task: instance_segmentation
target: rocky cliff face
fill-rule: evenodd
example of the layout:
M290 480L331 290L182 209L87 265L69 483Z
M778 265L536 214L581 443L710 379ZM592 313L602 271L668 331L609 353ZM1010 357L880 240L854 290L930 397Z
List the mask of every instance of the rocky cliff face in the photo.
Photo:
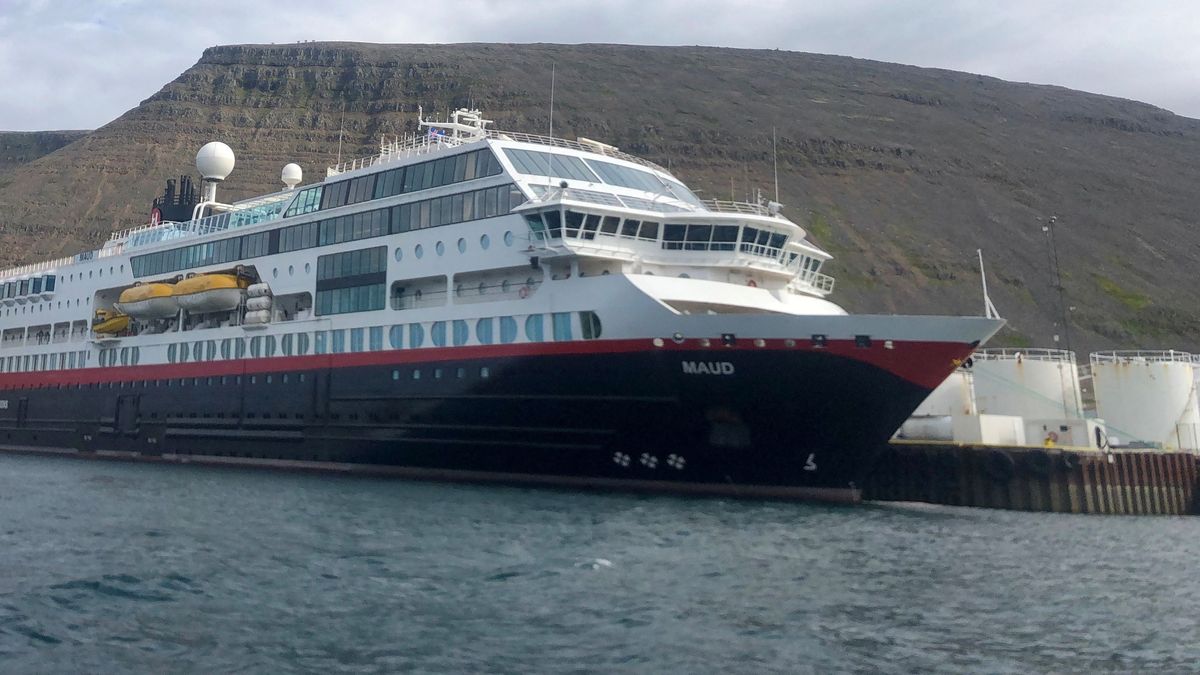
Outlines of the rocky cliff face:
M77 140L89 132L69 130L65 131L14 132L0 131L0 175L13 169L51 153Z
M370 154L383 136L414 132L417 105L436 112L469 105L481 108L502 129L546 133L551 63L556 67L554 134L603 140L671 168L706 197L743 199L756 188L772 189L772 126L777 132L780 196L788 214L838 257L828 270L839 279L834 299L855 312L982 313L975 249L984 249L993 299L1012 325L998 339L1006 344L1051 346L1060 312L1043 222L1057 214L1056 240L1075 349L1122 347L1200 349L1200 230L1195 227L1200 205L1193 183L1200 167L1200 122L1140 103L1050 87L1011 83L967 74L812 54L685 47L660 48L604 45L382 45L309 43L217 47L154 96L108 125L0 179L0 263L28 260L97 246L112 229L141 223L165 178L190 171L195 151L206 140L223 139L238 153L238 165L221 194L230 199L275 190L281 165L296 160L313 182L335 161L341 128L343 159Z

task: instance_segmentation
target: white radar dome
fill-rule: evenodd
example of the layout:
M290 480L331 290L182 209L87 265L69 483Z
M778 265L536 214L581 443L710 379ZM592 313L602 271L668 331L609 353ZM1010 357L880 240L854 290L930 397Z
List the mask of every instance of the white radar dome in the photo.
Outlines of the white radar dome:
M302 169L297 163L289 163L283 167L281 175L281 180L290 190L302 181L303 176Z
M231 148L224 143L214 141L203 146L196 155L196 167L205 180L223 181L232 171L235 164L235 156Z

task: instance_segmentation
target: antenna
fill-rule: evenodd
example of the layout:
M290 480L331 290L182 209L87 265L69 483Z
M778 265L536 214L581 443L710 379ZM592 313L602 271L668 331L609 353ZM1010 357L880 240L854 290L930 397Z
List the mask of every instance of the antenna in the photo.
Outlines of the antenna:
M339 128L339 133L336 165L341 165L342 147L342 141L344 129L344 121L345 103L343 100L341 110L341 116Z
M989 296L987 287L986 276L981 249L977 249L977 253L980 267L982 287L984 302L985 318L996 319L1001 318L996 308L992 302Z
M779 203L779 187L778 168L777 145L776 127L773 126L772 131L772 148L774 168L774 186L775 202Z
M552 70L551 85L549 107L549 137L553 140L553 119L554 101L556 64L552 62ZM553 161L553 153L547 153L547 182L548 186L552 183L553 171L552 167Z

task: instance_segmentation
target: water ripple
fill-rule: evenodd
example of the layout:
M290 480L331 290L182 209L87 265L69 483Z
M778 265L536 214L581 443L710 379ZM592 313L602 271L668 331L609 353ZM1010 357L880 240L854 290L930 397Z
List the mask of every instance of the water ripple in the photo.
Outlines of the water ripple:
M863 673L1192 672L1200 661L1200 578L1191 571L1200 551L1200 519L1077 517L907 505L843 508L775 503L590 494L188 468L110 464L0 455L0 662L12 672L177 672L184 663L198 672L648 672Z

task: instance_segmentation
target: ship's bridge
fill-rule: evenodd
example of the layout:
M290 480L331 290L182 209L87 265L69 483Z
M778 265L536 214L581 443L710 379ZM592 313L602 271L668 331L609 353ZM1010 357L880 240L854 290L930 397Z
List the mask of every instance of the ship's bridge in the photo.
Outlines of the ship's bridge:
M765 205L735 202L697 201L698 208L631 208L614 194L569 186L565 187L533 189L535 198L513 210L523 215L530 229L530 255L552 264L563 262L578 266L586 259L601 259L629 263L629 271L777 287L786 286L795 291L824 297L832 291L834 280L818 270L832 256L806 240L804 230Z

